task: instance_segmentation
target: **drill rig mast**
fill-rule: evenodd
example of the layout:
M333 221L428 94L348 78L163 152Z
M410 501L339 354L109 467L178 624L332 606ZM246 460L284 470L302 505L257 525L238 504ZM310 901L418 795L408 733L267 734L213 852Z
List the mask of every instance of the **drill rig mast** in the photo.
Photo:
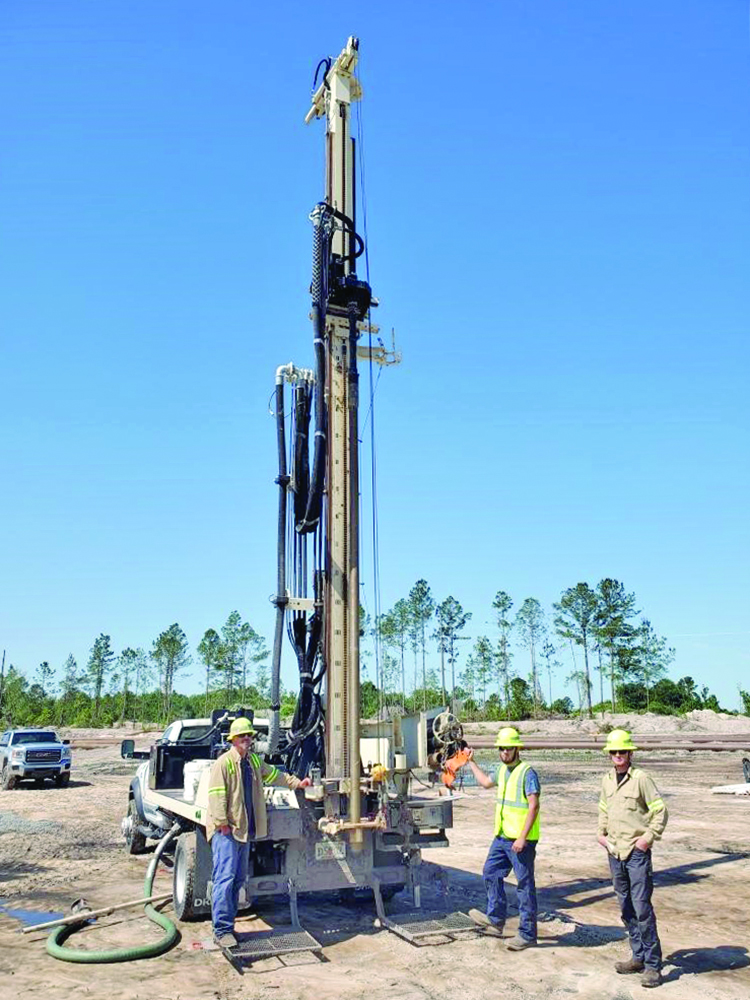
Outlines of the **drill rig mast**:
M358 401L357 357L370 354L357 343L373 301L369 284L358 277L356 267L365 245L356 230L355 142L351 126L351 107L363 94L355 73L359 42L351 37L339 57L320 62L306 122L325 119L325 195L309 215L313 225L312 306L314 369L283 365L277 370L275 403L279 460L279 511L277 592L268 755L299 777L310 775L314 785L306 791L298 832L284 832L289 812L281 798L269 803L269 829L276 844L286 841L278 871L298 890L372 888L383 925L411 940L425 933L441 933L432 919L428 931L401 930L384 914L382 896L409 885L419 906L418 870L422 847L447 844L444 830L452 825L452 800L410 797L408 768L390 775L382 764L363 768L360 756L360 667ZM282 738L278 717L282 644L287 630L299 668L299 698L290 731ZM293 387L288 469L284 385ZM451 914L451 933L476 929L467 916ZM377 363L393 363L383 347L370 356Z
M298 773L316 765L325 777L326 796L335 798L338 816L345 806L349 841L355 850L363 843L361 823L359 731L359 512L357 344L360 324L368 313L372 297L369 285L357 277L356 262L364 246L356 231L355 149L351 129L351 105L363 92L354 74L359 42L352 37L336 61L322 60L323 78L313 97L306 123L323 116L326 123L325 197L310 214L313 227L312 319L314 328L315 370L312 378L302 379L295 368L281 369L277 381L277 404L283 405L283 379L294 380L296 429L295 467L286 482L280 474L280 491L291 491L295 497L291 560L292 576L301 592L291 595L285 587L276 594L278 638L285 611L290 615L290 630L300 666L300 702L291 733L292 758ZM315 431L311 472L307 474L307 420L315 409ZM313 551L313 580L308 582L310 546Z

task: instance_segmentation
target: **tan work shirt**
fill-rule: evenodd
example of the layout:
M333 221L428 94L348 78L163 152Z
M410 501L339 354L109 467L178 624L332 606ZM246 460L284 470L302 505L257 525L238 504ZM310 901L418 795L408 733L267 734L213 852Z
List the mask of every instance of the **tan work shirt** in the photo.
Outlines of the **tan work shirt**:
M656 839L660 839L667 823L668 815L666 806L653 779L644 771L631 765L619 785L614 767L603 776L599 805L599 816L598 833L607 837L611 854L621 860L627 859L637 840L642 837L651 846Z
M242 757L233 745L229 750L215 760L210 768L206 830L207 840L211 838L218 827L228 825L235 840L246 843L249 835L248 815L245 803L241 768ZM267 836L267 817L263 786L285 786L292 789L298 788L301 783L298 778L280 771L277 767L263 763L257 754L248 752L247 760L252 772L252 805L255 827L255 839L260 839Z

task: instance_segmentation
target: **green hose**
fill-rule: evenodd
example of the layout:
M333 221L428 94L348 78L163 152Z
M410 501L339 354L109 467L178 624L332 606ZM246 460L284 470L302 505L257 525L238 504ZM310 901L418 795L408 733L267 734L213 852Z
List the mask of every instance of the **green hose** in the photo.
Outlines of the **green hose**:
M83 926L83 922L59 926L51 931L46 942L47 953L53 957L64 961L71 962L95 964L121 962L154 957L166 952L179 940L179 933L175 925L169 918L155 910L151 902L144 905L144 912L149 919L164 929L165 933L157 942L127 948L97 951L89 950L74 950L63 946L64 941ZM159 859L167 845L179 834L181 827L176 823L158 844L146 874L144 885L144 896L150 897Z

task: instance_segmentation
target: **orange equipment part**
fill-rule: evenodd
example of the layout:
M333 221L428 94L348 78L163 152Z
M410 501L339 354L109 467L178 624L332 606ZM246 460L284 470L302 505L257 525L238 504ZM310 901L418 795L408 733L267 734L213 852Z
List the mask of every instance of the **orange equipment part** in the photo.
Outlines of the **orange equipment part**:
M458 771L468 762L470 753L469 748L464 748L450 758L443 764L442 779L443 784L448 788L452 788L456 780Z

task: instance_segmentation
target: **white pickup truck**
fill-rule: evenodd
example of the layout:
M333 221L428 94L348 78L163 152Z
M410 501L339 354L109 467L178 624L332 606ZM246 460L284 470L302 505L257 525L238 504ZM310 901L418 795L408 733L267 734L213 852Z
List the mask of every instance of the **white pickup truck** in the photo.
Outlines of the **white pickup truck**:
M53 730L37 727L10 729L0 735L0 788L7 790L13 789L21 780L33 780L40 786L47 777L53 779L58 788L69 784L71 767L71 753L69 740L60 741Z

